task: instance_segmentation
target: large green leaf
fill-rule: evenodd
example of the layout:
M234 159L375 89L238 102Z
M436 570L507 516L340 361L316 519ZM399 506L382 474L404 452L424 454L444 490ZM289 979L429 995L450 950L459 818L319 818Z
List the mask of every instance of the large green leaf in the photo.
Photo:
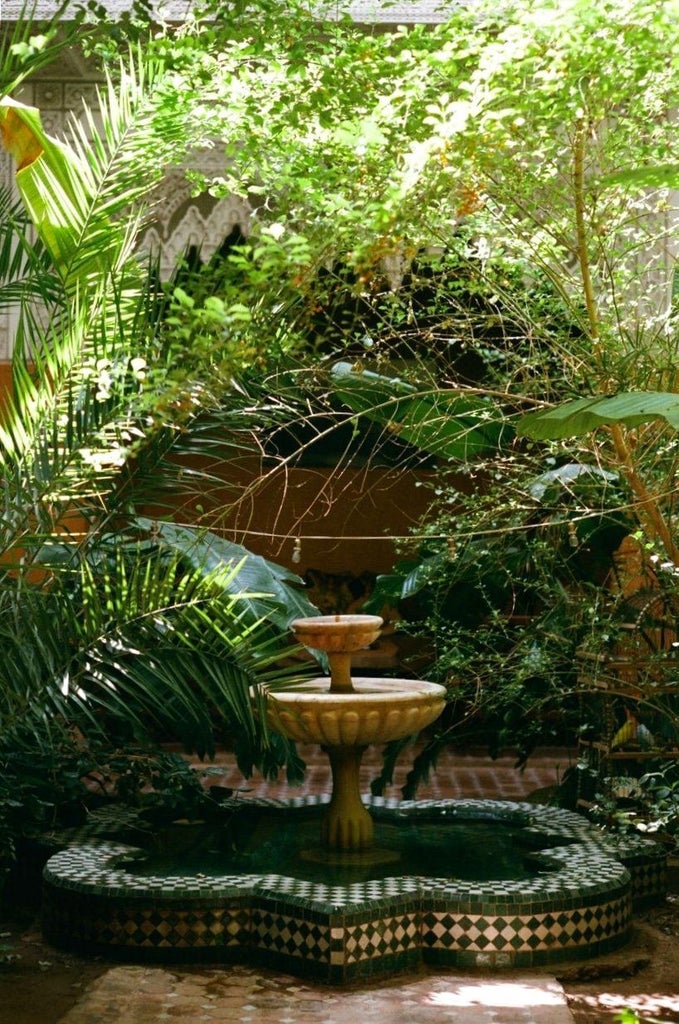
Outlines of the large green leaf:
M600 396L578 399L564 403L555 408L527 414L520 421L517 428L518 435L538 440L555 440L582 435L601 426L619 424L632 428L657 419L664 420L675 429L679 428L679 394L663 392L631 392L602 397Z
M679 164L675 163L643 166L618 172L614 174L608 175L601 179L601 183L604 187L616 185L632 185L641 188L676 188L679 183Z
M160 522L141 517L135 520L141 528L154 534L157 540L183 556L192 567L210 575L215 584L223 586L225 593L244 597L244 614L254 622L267 617L280 631L287 631L294 618L318 615L318 610L304 595L302 579L291 571L213 533L168 522ZM229 570L219 576L218 571L223 568Z
M460 390L418 387L398 378L389 377L366 370L357 370L351 363L339 362L332 367L331 376L336 393L352 410L384 425L398 437L434 455L449 459L462 460L496 451L500 444L511 436L511 428L499 409L486 398Z

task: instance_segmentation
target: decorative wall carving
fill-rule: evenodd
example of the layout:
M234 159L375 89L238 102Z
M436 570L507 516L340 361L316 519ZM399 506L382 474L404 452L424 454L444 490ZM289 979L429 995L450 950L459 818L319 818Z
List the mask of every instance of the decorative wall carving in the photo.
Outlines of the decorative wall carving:
M141 238L141 248L158 254L161 278L167 280L178 260L193 246L204 263L209 260L236 225L245 236L249 233L251 210L246 200L233 196L218 200L207 194L192 196L192 190L181 167L169 171L154 210L151 222ZM198 155L196 162L204 173L211 173L215 160L214 153Z
M347 12L355 21L366 24L379 23L405 24L410 23L438 23L446 20L456 5L457 0L394 0L386 5L382 0L354 0L339 6L328 0L321 0L315 6L319 13L331 20ZM189 5L185 0L158 0L153 6L166 21L185 22ZM37 0L34 17L42 18L52 17L58 6L56 0ZM7 20L14 20L22 16L23 0L3 0L4 15ZM111 16L115 19L132 6L130 0L104 0L104 5Z
M162 191L158 195L151 220L140 240L140 247L158 256L162 279L168 279L177 261L190 247L194 247L204 262L210 258L237 224L244 235L249 233L251 210L246 200L234 196L218 200L207 194L195 196L182 168L169 169ZM44 128L48 134L58 137L63 135L70 114L77 114L84 102L92 109L97 108L97 84L95 80L72 79L68 80L38 80L25 88L16 96L21 102L38 107ZM0 313L0 361L6 361L11 355L14 317L7 313ZM206 174L223 172L223 161L217 150L196 155L193 164ZM0 185L13 187L13 169L9 158L3 151L0 155Z

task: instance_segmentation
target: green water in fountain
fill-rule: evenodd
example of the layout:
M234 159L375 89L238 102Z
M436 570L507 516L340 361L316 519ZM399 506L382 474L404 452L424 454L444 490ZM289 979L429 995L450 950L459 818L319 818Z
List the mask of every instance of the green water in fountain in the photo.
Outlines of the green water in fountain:
M376 822L375 847L378 853L326 855L319 847L320 812L255 810L241 811L223 823L176 825L156 833L142 855L124 856L116 864L139 876L220 876L232 874L269 874L284 875L311 882L335 885L346 885L397 876L414 876L482 881L492 879L529 879L551 868L531 851L550 847L549 838L528 833L519 824L496 820L444 820L440 817L409 819L396 823ZM379 864L379 850L389 852L389 859ZM563 845L562 839L550 845Z

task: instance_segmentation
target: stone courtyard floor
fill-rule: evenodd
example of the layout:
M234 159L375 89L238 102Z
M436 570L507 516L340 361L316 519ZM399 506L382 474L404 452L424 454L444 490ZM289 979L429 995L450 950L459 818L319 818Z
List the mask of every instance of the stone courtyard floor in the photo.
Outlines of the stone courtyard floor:
M115 964L65 953L44 944L35 916L0 919L0 942L11 943L18 958L0 969L0 1022L10 1024L145 1024L217 1022L240 1024L401 1024L603 1024L613 1024L623 1007L634 1008L642 1020L679 1024L679 890L672 878L668 901L639 915L629 944L622 950L598 960L563 964L527 972L489 973L427 968L338 988L303 980L259 966L148 966ZM448 752L440 759L437 773L418 795L424 799L479 797L494 799L522 799L557 782L571 761L567 751L547 750L536 754L521 773L510 756L491 761L485 754ZM242 782L227 757L220 760L225 772L220 784L246 788L251 795L281 797L328 791L328 772L322 756L306 750L309 768L303 788L290 789L284 783ZM365 761L365 788L376 773L376 762ZM403 781L403 767L395 777L394 795Z

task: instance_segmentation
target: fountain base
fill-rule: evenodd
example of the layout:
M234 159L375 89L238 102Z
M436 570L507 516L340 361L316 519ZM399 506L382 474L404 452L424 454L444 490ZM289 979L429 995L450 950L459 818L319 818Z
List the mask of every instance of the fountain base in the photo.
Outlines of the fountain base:
M399 828L408 823L434 819L440 824L474 820L521 827L529 837L531 854L544 868L531 877L477 880L456 879L454 863L429 863L421 856L417 868L404 871L399 863L382 867L378 877L359 882L315 881L279 871L280 858L274 857L269 870L241 873L227 867L222 875L161 873L143 876L130 870L129 860L142 855L140 850L102 838L114 834L112 821L99 823L99 839L91 828L62 838L71 845L52 857L45 868L44 931L50 942L91 953L129 960L162 961L260 962L300 975L337 982L389 973L423 963L494 968L517 968L597 955L625 943L634 900L664 895L665 854L654 842L627 836L612 840L574 813L527 804L487 800L403 802L374 798L368 806L376 824L385 822ZM252 807L274 808L292 820L322 806L324 800L312 797L284 804L278 801L250 801Z
M378 846L374 846L361 850L338 850L325 847L302 850L299 855L301 861L329 867L344 868L348 867L369 868L386 864L397 864L400 858L398 853Z

